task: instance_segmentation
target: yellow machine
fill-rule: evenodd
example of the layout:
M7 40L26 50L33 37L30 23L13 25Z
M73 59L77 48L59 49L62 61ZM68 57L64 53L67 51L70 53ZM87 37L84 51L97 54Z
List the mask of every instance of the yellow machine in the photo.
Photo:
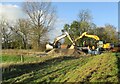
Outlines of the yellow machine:
M103 48L106 49L110 49L111 47L110 43L105 43L107 44L103 44Z
M92 38L97 40L101 40L100 39L98 36L94 35L88 35L87 32L84 32L82 35L75 39L76 42L77 40L82 38L84 36Z
M110 43L103 44L103 42L102 40L101 42L99 37L95 35L91 35L87 34L87 32L82 33L82 35L81 35L77 38L73 40L71 38L68 32L63 30L62 32L64 33L56 38L55 39L53 43L52 44L50 43L46 44L46 48L47 54L53 53L51 54L60 52L61 54L61 52L66 54L66 53L70 55L75 54L73 53L77 53L77 55L81 54L82 53L83 54L87 52L84 50L86 50L91 53L95 54L96 52L96 54L100 53L99 50L99 48L109 49L111 47L110 44ZM75 42L84 37L84 36L95 39L97 41L98 41L96 50L94 45L93 47L92 45L92 49L95 51L91 51L89 47L89 45L86 47L79 48L75 43ZM61 46L61 44L59 44L59 40L63 39L63 38L67 37L70 41L72 45L66 48L67 45L63 45L65 48L62 49Z
M81 33L83 34L81 35L74 40L74 42L75 42L84 37L84 36L95 39L95 40L99 41L101 39L99 37L95 35L90 35L86 33L88 32L83 32L85 33ZM74 48L74 45L71 45L71 48Z
M64 39L62 38L68 37L68 38L71 42L72 44L70 48L68 49L74 49L75 45L75 42L80 39L84 37L83 36L89 37L97 40L100 40L98 36L94 35L88 35L87 32L85 32L80 36L73 41L67 31L61 31L64 33L56 38L55 39L53 43L52 44L48 43L50 44L46 44L46 50L52 50L53 48L57 48L59 46L57 44L59 40Z
M101 48L103 48L105 50L110 50L113 46L112 47L111 43L103 43L103 41L99 41L98 43L98 47Z
M100 42L97 43L97 47L100 47L106 50L106 49L110 49L111 48L111 44L110 43L106 43L104 44L102 40L101 42L99 37L95 35L90 35L86 33L88 32L84 32L82 35L75 39L75 42L80 39L84 37L82 36L84 36L95 39L96 40Z

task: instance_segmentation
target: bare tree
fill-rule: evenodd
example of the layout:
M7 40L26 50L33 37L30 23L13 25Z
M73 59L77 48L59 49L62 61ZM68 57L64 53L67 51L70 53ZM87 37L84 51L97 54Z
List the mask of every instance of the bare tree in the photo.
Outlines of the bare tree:
M90 10L86 9L87 10L81 10L78 15L79 21L87 22L91 22L92 18L92 15L90 14Z
M30 24L29 20L25 19L20 19L15 23L17 24L13 26L15 27L10 27L11 30L15 33L14 37L14 41L16 39L17 41L16 36L21 38L18 39L19 41L21 39L22 42L19 42L19 44L22 43L21 46L23 45L23 48L26 49L28 48L28 40L30 37L29 38L30 28Z
M0 23L1 30L2 40L2 45L3 43L2 47L6 49L9 47L9 44L12 38L11 39L12 33L9 28L8 25L9 25L7 21L4 19L2 19Z
M80 31L81 33L86 32L90 32L91 28L92 30L93 25L92 20L92 16L90 12L91 11L87 9L85 10L81 10L78 15L78 20L80 23Z
M52 29L55 21L56 16L55 9L53 8L51 3L49 2L25 2L23 6L23 10L27 13L28 16L31 21L32 29L31 33L32 37L32 40L35 45L32 47L39 48L40 48L41 41L45 41L45 39L49 39L47 37L47 33Z

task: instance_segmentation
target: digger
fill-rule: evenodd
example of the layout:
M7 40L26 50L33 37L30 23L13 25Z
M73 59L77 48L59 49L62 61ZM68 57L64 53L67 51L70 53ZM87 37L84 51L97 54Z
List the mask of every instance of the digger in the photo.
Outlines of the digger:
M99 37L95 35L90 35L86 33L88 32L84 32L82 35L77 38L76 38L74 42L75 42L80 39L81 39L85 36L86 37L92 38L96 40L96 45L94 47L93 45L91 49L90 50L90 45L87 45L85 49L85 46L83 47L82 48L83 51L88 51L88 53L96 54L100 54L103 50L104 51L112 49L113 45L112 47L111 43L103 43L103 41L101 41ZM83 46L85 43L84 41L84 43ZM96 48L95 49L95 47L96 47Z
M73 41L67 31L63 30L62 29L62 33L64 33L56 38L55 39L53 43L46 44L46 51L48 54L53 53L57 52L55 53L57 53L61 51L63 52L61 53L74 54L76 53L77 55L81 54L85 54L86 53L85 50L89 51L90 53L90 48L86 47L87 48L83 47L81 49L77 47L79 46L76 45L76 41L77 41L85 36L96 39L96 40L100 40L98 39L100 38L95 35L88 35L87 32L82 33L82 35L81 35L77 38L74 40ZM61 43L60 45L59 40L63 39L64 38L67 37L70 41L72 44L71 46L66 48L67 49L63 49L60 47Z
M71 38L67 31L63 30L62 31L62 35L61 35L56 38L55 39L53 43L50 43L46 44L46 49L47 51L51 50L55 48L60 48L60 44L61 45L59 41L60 40L66 37L68 38L73 45L75 45L75 44Z
M90 45L86 45L86 41L83 42L83 47L80 47L76 48L87 54L89 53L90 54L100 54L100 53L98 46L96 50L94 45L93 47L92 45L92 48L90 48ZM81 36L80 34L80 36L76 38L74 42L79 41L77 40L84 38L82 37L87 37L95 39L97 41L101 40L100 39L99 37L95 35L90 35L86 33L88 32L84 32L84 34L83 32ZM71 46L73 46L72 44Z
M53 43L50 43L46 44L46 53L49 54L61 53L69 55L68 54L70 55L77 51L74 46L75 46L75 43L74 42L67 31L63 30L62 31L62 35L61 35L56 38L55 38ZM61 48L61 43L59 41L64 38L67 37L70 41L72 44L72 46L66 45L68 46L64 49Z
M77 53L78 54L82 54L86 53L87 55L87 53L94 54L100 54L101 52L101 50L99 49L104 48L110 48L110 45L107 45L110 43L105 44L104 45L102 40L101 42L99 37L95 35L91 35L87 34L87 32L82 33L82 35L81 35L75 39L74 40L72 39L71 38L68 32L64 30L62 30L62 33L64 33L56 38L55 39L53 43L50 43L46 44L46 51L48 54L51 53L56 52L57 54L60 50L62 53L66 51L68 55L69 54L72 54ZM97 44L96 49L94 45L91 49L88 44L88 46L78 47L76 44L76 43L78 40L84 38L82 37L87 37L95 39L97 42ZM66 37L67 37L70 41L72 43L71 46L66 48L67 49L61 49L60 45L61 45L59 41L60 40Z

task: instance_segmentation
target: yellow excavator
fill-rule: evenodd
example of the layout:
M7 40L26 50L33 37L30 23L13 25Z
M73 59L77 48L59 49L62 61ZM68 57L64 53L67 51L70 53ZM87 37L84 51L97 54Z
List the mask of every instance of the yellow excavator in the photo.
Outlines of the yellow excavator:
M79 50L87 54L87 53L94 54L100 54L99 48L95 49L94 45L92 48L92 51L89 46L91 45L89 45L87 46L77 47L77 50ZM77 40L78 42L78 40L84 38L82 37L87 37L95 39L97 41L101 40L100 39L99 37L95 35L90 35L86 33L88 32L83 32L85 33L81 33L83 34L81 35L74 40L75 44ZM73 49L78 45L71 45L71 49Z
M99 37L95 35L90 35L86 33L88 32L84 32L83 34L82 32L82 35L75 39L75 42L80 39L84 37L84 36L95 39L97 42L98 42L96 47L99 48L103 48L101 49L107 50L111 49L112 45L111 47L111 43L106 43L104 44L102 40L101 42ZM89 45L88 44L88 46L89 46Z

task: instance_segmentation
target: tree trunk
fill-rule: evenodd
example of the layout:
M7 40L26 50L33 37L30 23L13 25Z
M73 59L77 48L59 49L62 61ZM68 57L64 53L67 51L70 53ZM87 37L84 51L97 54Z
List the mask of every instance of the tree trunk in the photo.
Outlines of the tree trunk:
M27 49L27 42L24 38L23 40L23 45L24 49Z

